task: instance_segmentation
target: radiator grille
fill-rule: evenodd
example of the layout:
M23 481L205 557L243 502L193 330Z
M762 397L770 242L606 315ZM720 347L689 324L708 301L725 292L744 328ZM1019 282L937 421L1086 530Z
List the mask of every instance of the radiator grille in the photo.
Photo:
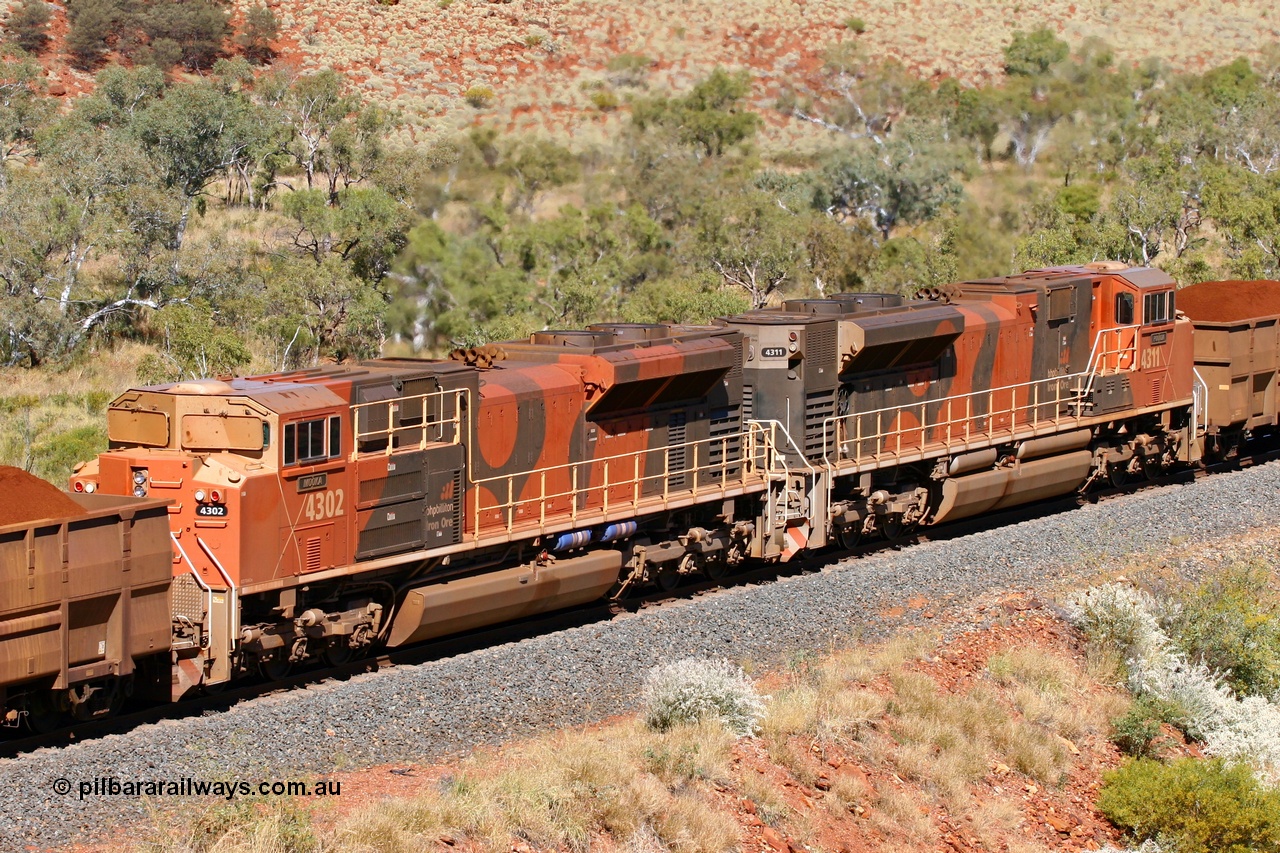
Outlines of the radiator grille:
M669 477L669 489L674 490L688 489L689 477L686 472L688 448L682 446L686 439L686 426L687 416L685 412L674 412L669 416L667 438L668 444L667 457Z
M744 384L742 391L742 417L744 424L754 418L754 386L749 384Z
M806 402L805 455L811 459L822 458L824 451L824 422L835 414L836 389L822 391L810 392L806 394Z
M837 362L837 336L835 323L812 326L807 334L807 359L809 370L816 366L826 369L823 377L830 377L830 381L834 382L838 373Z
M733 365L725 376L732 382L740 379L742 375L743 353L743 341L740 337L734 344L735 355Z

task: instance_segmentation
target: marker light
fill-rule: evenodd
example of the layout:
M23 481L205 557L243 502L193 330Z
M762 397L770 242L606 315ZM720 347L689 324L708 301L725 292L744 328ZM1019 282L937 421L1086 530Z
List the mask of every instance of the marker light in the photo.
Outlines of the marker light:
M212 502L219 503L222 501L222 495L218 489L211 489L209 495L210 493L210 499Z
M78 493L81 493L85 491L85 486L83 482L76 480L73 485L73 490Z
M197 502L204 502L206 498L206 494L203 489L197 489L194 493L194 497Z
M92 481L89 481L84 484L84 492L91 494L95 492L97 487L96 483Z

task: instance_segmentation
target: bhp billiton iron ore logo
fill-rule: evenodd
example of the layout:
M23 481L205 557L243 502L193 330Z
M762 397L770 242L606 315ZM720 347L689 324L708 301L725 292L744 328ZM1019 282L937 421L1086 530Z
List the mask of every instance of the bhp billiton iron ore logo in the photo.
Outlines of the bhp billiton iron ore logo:
M446 483L441 492L440 497L440 501L450 501L454 498L456 486L454 480L450 479Z

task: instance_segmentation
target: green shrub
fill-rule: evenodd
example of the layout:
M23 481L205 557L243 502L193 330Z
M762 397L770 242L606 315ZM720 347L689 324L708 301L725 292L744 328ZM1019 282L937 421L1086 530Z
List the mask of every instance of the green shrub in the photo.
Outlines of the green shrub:
M1201 585L1177 596L1180 607L1168 621L1168 630L1177 645L1190 659L1203 661L1210 669L1222 673L1225 681L1237 694L1269 697L1280 694L1280 595L1271 587L1269 571L1257 565L1236 565Z
M1263 788L1249 769L1243 765L1229 766L1220 759L1204 760L1185 758L1166 764L1146 759L1136 759L1105 775L1098 808L1115 824L1142 839L1153 839L1180 853L1272 853L1280 850L1280 791Z
M47 433L31 447L31 472L56 484L63 484L78 463L92 459L107 449L107 434L103 425L88 425L74 428L68 431Z
M614 91L610 89L597 89L591 93L589 97L593 105L602 112L610 112L617 109L620 104L620 100Z
M1160 736L1162 722L1175 724L1183 717L1178 708L1171 703L1152 696L1145 696L1136 700L1128 712L1112 721L1113 732L1111 739L1122 751L1131 756L1146 758L1157 758L1159 750L1155 740Z
M845 19L844 23L845 27L856 34L862 34L866 31L867 26L864 20L856 16Z
M496 96L494 90L488 86L476 85L469 88L464 95L465 100L472 106L476 108L483 108L491 105Z

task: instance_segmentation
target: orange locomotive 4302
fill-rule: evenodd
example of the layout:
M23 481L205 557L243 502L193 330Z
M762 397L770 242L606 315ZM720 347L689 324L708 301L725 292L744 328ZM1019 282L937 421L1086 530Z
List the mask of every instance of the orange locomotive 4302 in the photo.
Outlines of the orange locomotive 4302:
M653 586L668 588L690 573L718 578L746 559L785 560L836 540L848 547L866 536L898 537L914 528L1159 471L1228 450L1248 433L1274 425L1280 283L1267 283L1274 311L1206 324L1204 337L1178 309L1174 282L1163 272L1103 263L951 285L909 300L886 294L842 294L729 317L707 326L604 324L454 353L450 360L387 359L239 379L194 381L129 390L108 411L109 450L74 474L72 492L169 500L171 636L165 649L130 649L134 663L93 670L107 657L66 662L92 677L21 680L13 666L5 701L11 722L32 706L103 714L126 686L166 700L255 671L273 678L314 657L336 662L373 647L392 647Z

